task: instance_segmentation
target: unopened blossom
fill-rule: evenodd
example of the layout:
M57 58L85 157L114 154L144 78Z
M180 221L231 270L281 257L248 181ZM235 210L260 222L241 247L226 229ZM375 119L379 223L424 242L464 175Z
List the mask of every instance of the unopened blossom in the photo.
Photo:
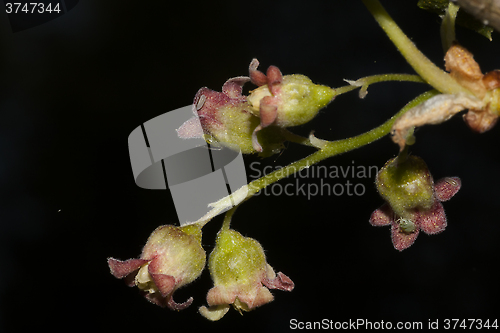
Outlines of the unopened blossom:
M270 66L265 74L257 70L259 63L257 59L253 59L249 67L250 77L253 83L260 87L252 91L248 98L251 108L251 112L260 118L260 124L255 128L253 139L253 145L256 150L260 150L260 143L257 137L257 133L261 130L271 125L283 128L297 126L307 123L315 117L319 111L334 99L335 93L333 89L326 86L315 84L306 76L297 74L283 76L280 70L275 66Z
M111 274L120 279L124 278L129 286L137 286L142 292L147 300L162 307L166 306L173 310L181 310L189 306L193 302L193 297L180 304L173 300L174 291L191 282L201 275L206 261L206 255L201 245L201 228L197 225L178 227L170 225L165 225L157 228L150 236L139 258L122 261L112 258L107 259Z
M402 251L413 244L420 231L429 234L436 234L441 232L447 227L447 221L442 202L448 200L456 194L462 185L459 177L447 177L440 180L435 184L423 160L415 156L409 156L405 161L398 163L398 158L388 161L377 176L376 184L380 194L388 202L372 213L369 222L374 226L384 226L391 225L392 243L397 250Z
M276 274L270 265L266 261L263 248L256 240L246 237L231 229L220 230L217 238L215 247L209 258L209 270L215 286L207 293L207 302L209 307L202 306L199 311L205 317L210 320L218 320L224 316L232 304L239 312L248 311L272 301L274 297L268 289L276 289L288 291L293 290L294 284L290 278L280 272Z

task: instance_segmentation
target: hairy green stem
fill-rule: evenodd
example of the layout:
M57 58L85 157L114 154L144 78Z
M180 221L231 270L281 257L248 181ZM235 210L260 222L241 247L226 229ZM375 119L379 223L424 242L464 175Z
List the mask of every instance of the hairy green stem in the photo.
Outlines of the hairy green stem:
M350 84L349 85L340 87L334 89L335 93L335 96L351 91L361 86L362 93L360 93L361 98L366 95L366 91L369 85L375 83L391 81L396 81L403 82L401 81L427 83L420 76L411 74L382 74L380 75L376 75L364 77L354 81L343 79Z
M336 96L340 95L361 87L360 92L360 97L364 98L367 93L368 86L375 83L385 82L389 81L426 83L420 76L412 74L382 74L380 75L376 75L364 77L354 81L350 80L344 80L349 83L349 85L340 87L334 89ZM306 138L295 134L285 129L282 129L282 134L286 140L292 142L307 146L319 148L323 148L323 144L319 147L310 142L310 138ZM327 141L317 139L322 142L329 142Z
M267 186L277 181L311 166L327 158L356 149L378 140L389 133L395 120L409 110L428 99L440 93L434 90L423 93L408 103L405 107L383 124L363 134L350 138L334 141L326 141L322 148L316 152L302 159L292 163L287 166L277 170L249 183L247 198L249 198Z
M311 143L309 138L306 138L299 135L293 133L285 129L281 131L283 135L286 140L292 142L297 143L302 145L314 147L315 146Z
M442 44L444 53L446 53L456 39L455 34L455 23L458 11L460 7L451 2L450 2L447 9L441 25L440 31Z
M462 93L472 94L470 91L459 84L447 73L438 67L425 56L403 32L383 7L378 0L362 0L364 4L387 35L408 62L413 68L425 81L436 89L443 93L451 94L463 92Z
M226 212L221 230L227 230L229 229L231 220L234 213L238 206L239 205L235 206L228 211Z

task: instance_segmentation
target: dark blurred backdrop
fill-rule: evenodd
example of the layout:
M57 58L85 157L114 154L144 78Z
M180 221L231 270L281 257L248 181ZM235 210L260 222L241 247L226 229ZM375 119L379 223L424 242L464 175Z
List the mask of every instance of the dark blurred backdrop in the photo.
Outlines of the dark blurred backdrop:
M371 212L382 204L371 179L350 179L366 187L364 196L257 196L238 208L231 226L262 243L270 264L293 279L297 287L291 293L274 291L275 301L243 316L232 310L220 322L210 323L197 313L211 285L209 274L175 293L178 301L194 296L193 306L179 313L154 306L109 273L106 257L126 259L138 256L149 234L160 224L179 223L169 191L143 190L134 184L127 147L128 134L140 124L163 113L190 104L199 87L206 86L218 91L227 78L247 74L249 61L256 56L264 69L273 63L285 74L302 73L316 82L335 87L346 85L343 80L384 73L414 73L359 1L190 2L85 0L57 19L23 31L13 33L6 14L0 16L0 332L24 332L38 327L60 332L103 330L122 332L150 329L205 328L270 331L288 330L291 318L303 321L366 319L374 321L423 321L448 318L497 319L499 306L498 261L500 231L498 207L499 126L481 136L470 131L458 116L443 125L421 127L413 153L424 158L436 180L445 176L461 176L463 188L451 201L444 204L448 219L448 229L437 236L420 235L414 245L401 253L392 248L389 228L374 228L367 223ZM356 91L340 96L308 124L294 130L304 136L314 129L317 137L333 140L359 134L382 123L428 86L415 83L384 83L371 86L366 99L359 99ZM382 3L421 50L441 67L443 55L439 37L439 17L416 7L416 1L386 1ZM320 163L326 166L381 166L398 152L397 146L386 137L371 145ZM472 52L484 72L497 68L500 37L495 31L492 42L468 30L457 27L458 40ZM262 160L256 157L245 157L247 164L257 161L263 166L282 166L311 153L312 149L291 144L281 155ZM205 227L203 243L209 253L223 218L217 217ZM299 183L321 181L316 177L298 179ZM295 183L297 177L282 181Z

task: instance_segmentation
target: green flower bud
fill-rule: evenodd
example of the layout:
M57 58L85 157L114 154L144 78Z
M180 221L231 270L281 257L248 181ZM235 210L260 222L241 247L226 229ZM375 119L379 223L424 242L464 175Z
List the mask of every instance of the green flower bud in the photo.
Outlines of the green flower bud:
M229 229L220 232L217 237L216 246L209 259L209 267L214 284L229 287L239 284L246 286L246 287L259 282L265 274L267 268L265 255L262 246L254 239L243 236L236 231Z
M306 123L313 119L321 109L329 104L333 99L335 94L333 89L326 86L315 84L306 76L302 75L286 75L279 86L274 86L274 97L269 88L268 85L264 85L252 91L248 98L251 107L250 111L255 115L260 117L261 107L260 109L261 102L276 106L276 116L273 125L281 127L291 127L301 125ZM269 99L263 99L268 96L275 98Z
M283 76L278 68L274 66L270 66L267 71L267 76L257 69L259 63L257 59L253 59L250 65L249 69L251 81L260 87L251 92L247 99L251 107L249 111L260 118L260 125L255 128L253 139L253 146L258 151L262 150L261 144L258 139L257 134L259 131L271 125L283 128L301 125L307 123L315 117L320 109L324 107L333 100L335 93L334 89L329 87L315 84L307 77L303 75L291 75Z
M273 296L267 288L291 291L295 285L288 277L282 273L275 274L271 266L267 264L263 248L256 240L246 237L231 229L220 230L217 238L215 247L209 258L209 270L215 286L208 292L207 299L209 307L201 307L200 312L206 319L217 320L223 317L231 304L239 311L249 311L273 300Z
M395 213L405 219L412 219L413 210L417 209L425 211L429 210L433 205L435 200L433 179L424 161L420 158L416 156L408 156L402 163L398 157L388 161L377 175L376 182L377 189L382 197L388 202Z

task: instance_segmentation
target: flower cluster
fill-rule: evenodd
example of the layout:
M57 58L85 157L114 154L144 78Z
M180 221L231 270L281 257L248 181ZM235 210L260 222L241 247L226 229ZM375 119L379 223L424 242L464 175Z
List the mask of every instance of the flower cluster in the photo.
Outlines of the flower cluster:
M377 175L376 188L386 203L372 213L369 221L372 226L391 226L391 237L394 248L400 251L412 246L421 231L430 235L442 232L447 226L447 220L442 203L452 198L460 190L461 182L458 177L446 177L435 182L426 164L420 157L408 155L408 145L414 144L413 129L418 126L441 123L459 112L467 109L464 119L468 126L481 133L493 128L500 115L500 70L483 74L470 52L455 42L446 52L445 67L449 73L439 72L437 83L442 81L454 88L439 90L449 92L436 95L418 104L393 121L391 131L393 141L399 145L400 154L387 162ZM220 92L204 87L197 92L192 105L194 116L179 127L176 132L180 138L202 138L213 146L222 146L247 154L271 155L280 151L286 139L297 141L287 128L306 124L333 100L338 91L326 86L315 84L305 75L283 75L276 66L269 66L265 74L258 70L259 62L254 58L249 67L249 76L234 77L224 83ZM262 246L255 240L244 236L229 227L230 214L218 234L215 246L208 260L208 267L214 286L209 290L206 299L208 305L199 307L200 314L211 321L220 320L233 307L239 312L250 311L275 299L270 289L289 291L294 289L294 282L282 272L276 273L268 263ZM179 288L192 282L200 276L206 264L206 255L201 243L201 227L206 221L199 221L182 227L161 226L151 234L139 258L122 261L112 258L107 259L109 267L115 278L124 278L129 286L137 286L149 302L175 310L185 309L193 302L192 298L177 304L173 299L174 292ZM331 147L332 142L317 139L311 134L307 143L325 152L326 142ZM248 82L258 87L244 96L243 86ZM333 155L331 148L324 158Z
M320 109L326 106L334 97L334 90L329 87L315 84L308 78L302 75L289 75L283 76L278 68L270 65L266 75L257 70L259 63L257 59L253 59L249 68L250 77L241 76L230 79L223 84L222 92L217 92L204 87L197 92L193 102L193 110L194 116L183 124L177 131L179 137L186 138L201 137L211 144L218 144L235 150L239 150L245 154L259 153L264 156L279 152L285 139L283 134L284 128L305 124L316 116ZM243 85L250 81L260 87L250 92L250 96L243 96L242 91Z
M275 181L334 155L354 149L378 139L390 132L393 141L399 145L399 155L389 160L378 172L375 183L377 190L385 203L371 214L369 223L374 226L391 226L391 237L394 248L401 251L411 246L421 232L431 235L444 231L447 226L447 219L442 203L451 199L461 189L461 180L457 177L445 177L435 182L424 160L408 153L408 146L414 144L414 129L419 126L442 123L462 111L467 110L462 117L471 129L480 133L490 130L500 118L500 69L484 74L470 52L455 41L454 23L459 8L451 1L420 1L419 5L441 8L444 12L442 30L446 73L427 59L403 33L377 0L362 0L418 75L395 74L375 75L348 82L350 86L335 89L314 83L304 75L283 75L277 66L269 66L265 73L260 71L258 59L251 60L248 76L233 77L224 83L220 92L203 87L196 93L192 106L193 117L182 124L176 131L182 139L201 138L214 147L224 147L247 154L258 154L263 157L278 153L286 140L318 148L317 152L276 172L270 173L209 205L211 210L195 222L187 222L181 227L166 225L158 227L150 236L139 257L123 261L108 257L108 265L112 275L139 289L149 302L175 310L183 310L193 303L192 297L182 303L175 302L173 297L176 290L196 280L207 266L214 284L207 294L206 305L198 308L199 314L211 321L219 320L233 307L241 314L273 301L274 297L270 290L293 291L294 282L282 272L276 273L267 262L264 250L260 243L230 228L230 218L239 204ZM436 89L420 95L405 106L398 115L377 128L361 135L343 140L329 141L316 138L312 132L307 139L291 133L288 128L308 123L339 94L361 86L360 97L365 97L368 85L377 82L402 80L428 83ZM203 225L216 215L231 207L235 207L228 212L208 259L201 242ZM258 86L245 95L243 88L248 82Z
M223 146L247 154L258 153L263 157L279 152L285 140L286 128L307 123L334 98L335 91L328 87L315 84L304 75L282 75L278 67L270 66L267 75L257 70L259 62L254 58L249 67L249 76L234 77L225 82L220 93L206 87L200 88L194 99L192 107L194 115L176 130L180 138L204 138L210 145ZM173 295L176 290L198 278L205 267L206 255L201 244L201 228L206 220L180 227L168 225L159 227L151 234L139 258L122 261L112 258L107 259L111 273L117 278L125 280L129 286L137 286L149 301L160 306L181 311L193 302L192 297L180 304L174 301ZM244 236L224 225L218 235L215 247L210 256L208 267L215 286L208 292L207 299L208 307L202 306L199 313L211 320L217 320L223 317L232 304L239 312L248 311L274 300L269 288L290 291L295 287L293 281L281 272L276 274L266 260L263 248L256 240ZM246 96L242 92L244 83L252 82L259 87Z
M111 274L120 279L124 278L129 286L137 286L141 291L147 300L162 307L167 307L173 310L182 310L188 307L193 301L192 297L180 304L173 301L173 293L179 288L192 282L200 276L205 267L206 255L201 245L201 227L196 224L179 227L168 225L161 226L154 231L149 238L139 258L122 261L112 258L107 259ZM209 308L201 307L200 312L206 319L217 320L223 317L232 304L238 311L248 311L272 301L273 296L268 289L276 289L290 291L294 288L294 284L290 278L280 272L276 274L270 265L266 261L263 248L256 240L245 237L232 229L224 229L219 232L214 250L211 254L208 267L215 285L208 293L207 298Z

